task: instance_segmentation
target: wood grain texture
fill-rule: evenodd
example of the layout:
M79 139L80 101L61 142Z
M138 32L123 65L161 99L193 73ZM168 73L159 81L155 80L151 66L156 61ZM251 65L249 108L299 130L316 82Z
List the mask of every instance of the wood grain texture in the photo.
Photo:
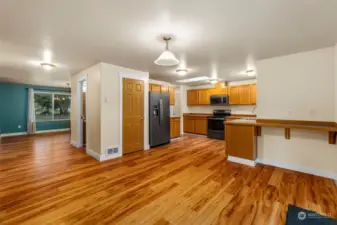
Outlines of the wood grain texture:
M250 167L226 161L225 142L200 136L184 136L173 141L168 145L127 155L121 158L103 162L99 162L87 155L83 149L78 150L70 146L70 133L59 134L6 138L0 146L0 224L138 224L175 224L212 225L216 224L243 225L285 224L287 204L293 204L337 219L337 188L332 180L273 167L260 165Z

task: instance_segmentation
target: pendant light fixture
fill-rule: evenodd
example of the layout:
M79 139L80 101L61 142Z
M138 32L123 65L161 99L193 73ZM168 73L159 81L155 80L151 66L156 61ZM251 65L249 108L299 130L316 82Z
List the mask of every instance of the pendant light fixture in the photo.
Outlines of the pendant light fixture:
M179 64L179 61L175 56L169 49L168 45L168 41L172 40L171 39L171 37L163 37L163 39L166 43L166 47L164 52L153 62L156 64L162 66L173 66Z

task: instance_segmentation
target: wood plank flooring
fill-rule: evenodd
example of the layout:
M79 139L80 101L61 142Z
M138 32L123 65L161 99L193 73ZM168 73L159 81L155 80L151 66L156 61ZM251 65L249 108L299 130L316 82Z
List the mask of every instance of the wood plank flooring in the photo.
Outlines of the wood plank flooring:
M70 134L58 134L4 139L0 147L0 224L154 224L158 225L171 224L213 224L259 224L285 224L287 205L293 204L337 219L337 188L332 180L310 175L262 165L251 167L226 161L224 141L209 139L199 136L185 136L166 145L150 150L127 155L121 158L100 163L81 150L70 147Z

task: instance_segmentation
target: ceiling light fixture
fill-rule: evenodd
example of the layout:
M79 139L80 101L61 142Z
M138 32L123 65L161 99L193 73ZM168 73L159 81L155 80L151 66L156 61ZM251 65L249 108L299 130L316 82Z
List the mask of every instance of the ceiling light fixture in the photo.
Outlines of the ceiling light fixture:
M173 66L179 64L179 61L171 51L169 50L168 45L168 41L172 40L171 39L171 37L163 37L163 39L166 43L166 47L164 52L153 62L156 64L162 66Z
M180 69L176 70L177 74L181 76L183 76L187 74L188 70L186 69Z
M203 76L199 77L197 77L186 79L181 80L177 80L176 82L181 83L187 83L200 81L209 80L209 77Z
M257 74L256 73L255 70L251 69L250 70L246 70L246 74L249 76L253 76Z
M55 68L56 66L54 64L46 63L40 63L41 67L45 70L49 71Z

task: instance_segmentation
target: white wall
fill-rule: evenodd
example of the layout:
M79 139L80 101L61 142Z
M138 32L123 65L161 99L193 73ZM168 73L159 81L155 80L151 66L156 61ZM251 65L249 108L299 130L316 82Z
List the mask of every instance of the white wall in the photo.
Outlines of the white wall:
M334 89L335 93L334 98L334 103L335 109L334 107L335 112L334 121L337 122L337 43L334 47Z
M258 80L257 86L258 110L258 114L259 118L298 120L329 121L334 121L334 48L326 48L317 50L285 56L263 60L257 62Z
M72 96L71 107L72 111L71 116L71 139L72 143L77 143L79 135L78 124L78 112L77 91L79 87L78 84L78 80L83 77L87 76L88 81L87 82L87 104L88 110L86 113L88 130L87 128L88 137L87 144L88 144L87 148L99 154L101 146L100 139L101 135L100 120L101 105L100 104L101 82L100 64L97 64L76 74L71 76L71 98Z
M325 48L312 51L257 61L257 68L258 76L257 89L258 107L257 114L257 118L274 119L301 120L322 121L335 121L335 97L335 65L334 48ZM287 141L284 137L284 130L275 128L262 128L262 135L258 141L258 158L265 162L277 165L318 174L337 179L337 146L328 144L328 133L313 132L301 130L302 131L291 130L291 139Z

